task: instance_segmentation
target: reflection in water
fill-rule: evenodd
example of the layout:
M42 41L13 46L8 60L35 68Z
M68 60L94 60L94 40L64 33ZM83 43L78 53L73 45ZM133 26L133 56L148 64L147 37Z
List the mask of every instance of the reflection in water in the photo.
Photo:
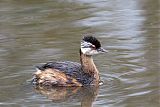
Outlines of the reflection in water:
M95 99L98 93L98 91L99 87L54 87L50 88L52 87L46 88L48 87L41 87L39 86L35 87L35 89L36 92L41 94L45 96L49 99L56 103L64 102L66 101L73 102L78 101L78 102L80 101L81 103L81 107L92 107L93 102Z

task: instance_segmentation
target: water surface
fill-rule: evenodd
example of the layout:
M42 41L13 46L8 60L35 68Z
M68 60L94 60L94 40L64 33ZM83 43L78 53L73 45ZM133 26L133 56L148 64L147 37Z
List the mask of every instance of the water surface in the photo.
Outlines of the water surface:
M159 15L160 13L158 0L112 0L88 0L90 1L82 0L33 0L1 0L0 3L0 82L0 106L3 107L50 107L107 107L158 107L160 104L160 79L159 67L160 65L159 56L160 58L159 46L160 36L159 32L160 26ZM52 90L38 88L34 88L29 82L35 70L34 66L50 61L69 60L79 62L79 54L80 40L85 33L90 33L97 37L101 42L103 47L109 51L109 53L93 57L100 72L101 79L103 80L104 84L97 89L91 88L84 88L68 89L64 88L60 89L50 89Z

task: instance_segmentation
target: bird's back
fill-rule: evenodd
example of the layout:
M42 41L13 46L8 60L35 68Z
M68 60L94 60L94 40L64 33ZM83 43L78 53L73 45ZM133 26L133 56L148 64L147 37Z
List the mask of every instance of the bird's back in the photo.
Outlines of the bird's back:
M76 77L81 75L80 74L82 71L81 66L82 65L76 62L67 61L63 61L57 62L59 61L56 62L49 62L41 66L38 66L39 69L43 71L50 68L52 69L56 69L60 71L61 72L65 73L67 75L75 77L76 75Z
M34 82L35 80L37 81L40 76L41 80L45 81L48 80L46 81L48 82L43 82L45 85L49 83L50 85L50 82L52 82L52 85L60 84L65 85L63 84L69 85L67 84L72 85L87 85L91 83L93 78L90 77L90 75L84 72L83 71L81 64L80 64L76 62L66 61L62 61L64 62L50 62L45 64L41 66L37 66L37 68L41 71L42 71L41 75L36 75L36 79L35 77ZM42 79L43 77L49 77L52 76L52 79ZM64 77L67 82L61 81L63 78L64 80ZM50 80L52 81L47 81ZM61 82L63 83L60 83Z

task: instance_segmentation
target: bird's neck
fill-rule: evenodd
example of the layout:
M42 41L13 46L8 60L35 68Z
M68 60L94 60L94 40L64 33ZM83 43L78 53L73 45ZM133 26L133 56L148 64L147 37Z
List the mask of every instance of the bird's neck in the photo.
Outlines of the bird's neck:
M94 63L92 56L86 55L81 52L81 49L80 52L80 59L83 71L88 74L93 78L93 84L99 84L99 80L100 80L99 76L99 72L97 68L96 69L96 65Z

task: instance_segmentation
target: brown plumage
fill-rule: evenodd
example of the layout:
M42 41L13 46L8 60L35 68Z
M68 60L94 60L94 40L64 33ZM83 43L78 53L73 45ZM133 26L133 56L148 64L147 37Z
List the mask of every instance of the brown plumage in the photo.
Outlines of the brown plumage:
M37 83L43 85L48 86L52 85L53 86L82 86L82 84L80 83L74 78L70 76L65 74L61 71L57 70L59 69L55 69L48 68L48 69L43 70L45 71L39 71L35 73L37 79L38 79Z

